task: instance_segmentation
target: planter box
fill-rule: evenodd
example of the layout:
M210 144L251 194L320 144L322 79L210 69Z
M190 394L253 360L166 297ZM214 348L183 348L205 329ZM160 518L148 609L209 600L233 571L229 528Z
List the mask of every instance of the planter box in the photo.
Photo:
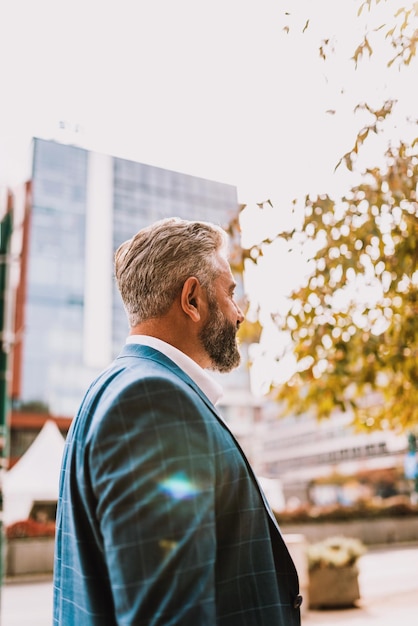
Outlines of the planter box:
M309 608L323 608L334 607L339 608L353 606L360 597L360 593L358 579L358 569L356 565L338 568L329 568L315 569L309 572Z
M54 537L46 537L44 538L26 538L10 539L7 541L5 558L6 564L6 576L12 576L39 573L52 573L53 569L54 553Z

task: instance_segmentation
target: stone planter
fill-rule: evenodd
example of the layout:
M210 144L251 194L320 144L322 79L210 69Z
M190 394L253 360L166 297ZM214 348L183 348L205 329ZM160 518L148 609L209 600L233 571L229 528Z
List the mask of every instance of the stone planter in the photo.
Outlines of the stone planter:
M39 538L16 538L7 540L5 557L6 567L6 576L14 576L43 573L52 573L53 569L54 553L54 537L41 537Z
M358 579L358 569L356 565L342 567L330 567L314 569L309 572L309 608L323 608L334 607L338 608L354 606L356 602L360 597L360 593Z

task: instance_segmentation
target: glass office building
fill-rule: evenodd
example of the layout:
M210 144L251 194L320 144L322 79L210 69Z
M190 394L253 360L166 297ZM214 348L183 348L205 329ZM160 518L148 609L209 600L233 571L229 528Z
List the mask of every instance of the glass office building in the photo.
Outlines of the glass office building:
M126 316L113 277L113 253L120 243L129 238L139 229L158 219L174 215L182 218L209 220L225 226L237 210L237 191L233 186L93 152L77 147L40 139L33 139L32 205L27 260L27 278L21 365L20 398L14 399L16 408L41 407L55 415L72 417L91 379L116 356L124 342L128 331ZM225 375L226 387L248 387L247 372L241 368L234 373Z

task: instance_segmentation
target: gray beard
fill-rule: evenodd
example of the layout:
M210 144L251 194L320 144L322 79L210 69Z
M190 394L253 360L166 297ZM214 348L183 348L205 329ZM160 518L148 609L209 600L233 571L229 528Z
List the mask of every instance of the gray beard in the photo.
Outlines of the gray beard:
M237 367L240 362L240 354L238 348L236 336L237 330L237 326L228 320L223 316L216 303L210 300L209 305L210 319L202 329L199 336L203 346L210 359L212 364L211 369L224 373L228 372Z

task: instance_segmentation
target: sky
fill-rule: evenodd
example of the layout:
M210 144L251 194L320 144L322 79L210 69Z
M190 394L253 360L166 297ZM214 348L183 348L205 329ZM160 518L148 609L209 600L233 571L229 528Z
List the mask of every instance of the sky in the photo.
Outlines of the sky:
M357 131L367 120L364 114L353 114L354 106L363 100L375 105L401 92L398 121L405 112L402 107L418 111L416 80L407 80L405 72L386 70L384 52L379 50L356 71L350 59L366 24L370 29L381 24L404 0L377 3L376 11L356 16L360 2L349 0L216 0L1 0L0 13L0 185L13 186L29 177L30 138L36 136L76 144L82 147L226 183L237 186L239 201L249 207L243 215L244 245L279 231L288 220L292 198L301 198L307 193L338 193L346 189L352 177L342 167L333 172L340 157L352 147ZM272 306L271 276L284 259L272 253L268 271L263 271L261 285L266 308ZM274 290L275 302L294 282L295 264L281 273ZM320 41L326 38L335 52L325 64L318 52ZM255 203L270 199L275 207L260 212ZM383 154L381 137L372 140L376 154Z
M74 143L87 148L235 185L240 202L252 205L268 198L288 204L288 200L305 193L337 188L345 176L332 174L339 157L351 146L359 121L354 121L352 110L366 90L375 97L382 95L386 87L375 67L372 74L355 70L350 57L366 19L359 20L356 13L361 2L345 0L213 0L1 0L0 13L0 185L13 184L28 175L28 143L33 135ZM318 54L319 42L327 36L336 50L335 59L325 64ZM388 5L403 5L402 0L391 0Z
M2 84L0 110L0 184L9 184L22 177L22 155L32 135L79 144L87 148L236 185L240 202L251 204L269 198L289 198L311 189L331 188L334 184L333 169L340 156L353 142L352 108L366 88L376 96L385 87L374 69L374 80L355 71L349 58L364 21L357 18L358 1L352 0L318 0L314 3L305 0L74 0L2 0L0 7L0 79ZM319 42L326 37L331 38L337 53L337 61L324 64L318 53ZM338 115L326 113L338 108ZM344 99L339 92L344 86ZM393 0L389 4L403 4Z
M317 0L314 11L307 0L126 0L2 0L0 11L0 75L2 90L0 115L1 183L13 181L21 175L23 145L33 135L76 143L92 149L236 185L240 202L250 203L270 197L285 196L320 184L329 177L342 149L351 139L345 125L325 112L336 105L336 85L317 52L320 37L338 37L339 52L347 47L347 23L355 24L357 3L352 0ZM348 62L343 69L344 81L353 81ZM301 33L308 17L309 27ZM352 40L357 27L349 31Z

